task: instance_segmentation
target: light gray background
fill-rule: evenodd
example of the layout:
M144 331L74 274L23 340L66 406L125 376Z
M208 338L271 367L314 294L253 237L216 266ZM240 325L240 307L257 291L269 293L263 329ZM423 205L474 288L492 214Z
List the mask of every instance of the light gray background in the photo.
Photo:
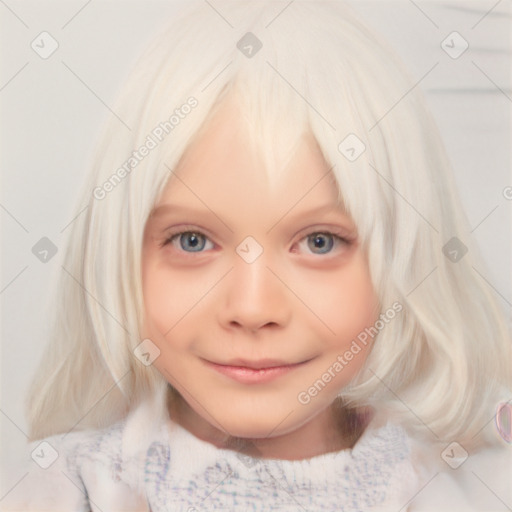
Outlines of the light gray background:
M76 204L78 190L87 171L87 166L102 121L112 114L109 108L133 61L141 48L183 2L129 1L38 2L1 0L0 4L2 65L0 82L2 167L1 219L2 223L2 272L0 282L2 306L2 358L0 419L2 459L0 498L24 475L18 467L26 440L23 402L27 387L43 348L47 327L48 291L58 271L57 258L42 264L30 250L41 237L49 237L60 249L70 228L66 228L83 205ZM353 4L375 28L387 36L419 81L438 61L438 65L421 82L448 148L471 227L488 263L488 269L479 269L510 317L512 301L511 282L511 219L512 201L505 198L503 191L512 185L510 149L510 115L512 103L510 72L511 51L510 36L512 13L509 0L484 0L448 2L398 0L394 1L352 0ZM49 58L43 61L29 45L42 31L48 31L59 43L59 49ZM453 31L458 31L469 43L469 49L458 59L451 59L439 44ZM285 7L289 1L275 2Z

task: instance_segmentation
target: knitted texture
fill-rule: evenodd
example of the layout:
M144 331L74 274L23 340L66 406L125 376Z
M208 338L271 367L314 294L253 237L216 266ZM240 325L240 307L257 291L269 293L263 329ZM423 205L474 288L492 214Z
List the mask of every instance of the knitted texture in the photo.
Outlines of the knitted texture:
M83 481L87 496L99 506L106 491L100 488L124 483L133 489L143 489L149 509L153 512L185 511L189 512L214 511L274 511L321 510L347 512L381 510L393 507L398 510L407 503L407 492L415 483L406 433L399 427L389 424L381 428L365 432L353 449L330 453L303 460L293 461L254 458L231 450L217 448L209 443L200 440L176 424L164 424L142 457L126 459L123 455L123 422L104 430L78 436L67 454L67 473ZM87 474L108 475L108 479L94 482L95 488L88 488Z

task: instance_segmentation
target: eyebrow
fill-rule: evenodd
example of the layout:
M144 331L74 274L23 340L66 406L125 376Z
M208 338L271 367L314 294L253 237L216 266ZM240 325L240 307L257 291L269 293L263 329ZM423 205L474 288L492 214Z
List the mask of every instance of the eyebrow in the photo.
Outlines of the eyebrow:
M224 220L211 209L205 205L207 209L201 209L191 208L190 206L170 203L164 203L157 207L152 210L148 218L149 220L153 219L157 219L160 217L174 213L177 213L194 216L193 215L208 216L212 215L216 217L229 231L233 230L228 226Z
M159 217L168 214L175 213L197 215L205 215L212 214L221 219L214 211L207 207L203 209L194 208L186 205L171 203L163 203L152 210L149 217ZM294 214L295 205L281 216L279 221L280 223L285 217L300 218L315 214L332 212L347 216L349 216L343 204L334 202L316 206L310 209Z
M303 211L293 214L293 210L295 209L295 205L285 214L286 216L290 215L294 217L301 217L319 213L330 212L338 213L344 215L348 215L347 211L343 204L334 202L316 206L308 210Z
M293 214L293 211L296 205L293 206L285 213L268 229L267 234L271 231L279 224L286 219L298 220L315 215L326 213L332 213L343 216L350 219L350 217L343 204L334 202L335 203L329 203L317 206L310 209Z
M150 217L158 217L163 215L172 213L199 214L203 215L211 213L215 214L212 210L208 208L204 209L199 209L188 207L190 206L169 203L165 203L158 206L151 211Z

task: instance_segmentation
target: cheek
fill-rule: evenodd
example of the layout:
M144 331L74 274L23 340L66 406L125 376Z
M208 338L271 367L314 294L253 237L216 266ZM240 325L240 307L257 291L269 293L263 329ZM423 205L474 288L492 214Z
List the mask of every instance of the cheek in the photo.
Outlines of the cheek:
M143 331L144 338L148 338L158 347L160 354L153 363L154 367L168 380L170 375L175 375L181 366L181 357L188 346L190 335L190 325L187 321L187 312L194 300L188 296L193 294L190 284L183 286L183 276L176 272L171 272L162 265L154 262L143 265L143 289L145 313Z
M181 282L184 278L178 273L172 273L162 265L148 258L149 262L144 260L142 278L145 313L145 328L151 335L160 337L165 335L175 325L185 312L183 306L187 301L186 295L191 292L191 286L183 286Z
M145 313L144 332L147 337L154 340L160 347L179 348L180 344L185 346L188 340L205 320L208 312L204 307L204 299L212 286L209 282L208 276L196 270L172 269L163 261L156 258L152 259L143 260L142 273L142 279Z
M352 261L350 265L344 267L325 281L321 287L313 287L321 317L329 327L332 335L330 344L337 348L341 348L349 344L366 328L374 324L379 316L379 301L372 284L367 265L363 258L359 256Z

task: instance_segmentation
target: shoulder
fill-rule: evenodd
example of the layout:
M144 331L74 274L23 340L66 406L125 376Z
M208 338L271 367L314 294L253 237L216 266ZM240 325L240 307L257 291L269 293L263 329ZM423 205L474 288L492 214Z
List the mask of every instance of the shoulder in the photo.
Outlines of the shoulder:
M512 502L512 487L510 483L512 475L512 446L503 441L493 430L492 424L486 426L486 434L487 444L477 448L463 442L451 441L442 442L434 438L427 440L413 433L394 418L379 418L370 424L352 452L363 454L365 461L374 460L374 470L391 465L395 469L386 475L379 470L385 477L388 489L403 500L401 509L411 512L494 512L511 510ZM367 461L361 466L366 470L371 469Z
M127 424L126 420L103 429L82 431L55 435L29 444L27 451L26 475L9 497L7 508L1 510L46 511L86 511L106 510L119 511L148 511L145 501L142 497L138 480L138 470L139 450L126 450Z
M74 433L66 437L57 435L30 443L27 447L24 465L25 474L15 487L7 494L2 510L12 511L16 510L39 511L57 509L76 511L86 510L85 489L76 474L69 470L67 463L67 456L79 434ZM58 502L55 495L57 487L61 490Z
M512 505L512 490L510 483L512 472L512 447L501 442L478 449L465 448L462 444L453 441L445 443L438 443L428 446L414 441L413 446L414 463L420 477L417 491L409 506L411 512L446 512L455 510L465 512L508 511Z

